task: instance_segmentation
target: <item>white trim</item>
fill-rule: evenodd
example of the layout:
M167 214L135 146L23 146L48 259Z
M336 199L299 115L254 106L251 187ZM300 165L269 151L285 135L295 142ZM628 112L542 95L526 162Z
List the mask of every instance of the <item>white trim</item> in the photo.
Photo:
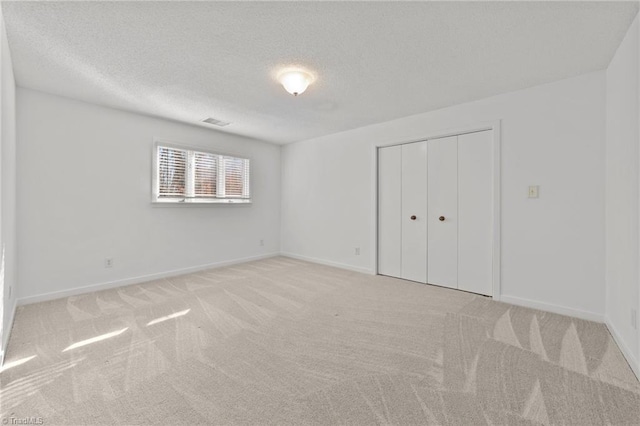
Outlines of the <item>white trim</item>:
M492 267L493 291L492 298L497 301L502 300L501 281L501 209L501 120L496 120L492 125L493 147L493 186L492 190L493 202L493 235L492 242L493 250L492 257L493 263Z
M493 121L459 126L445 129L433 132L416 139L406 140L397 140L379 143L375 144L375 148L385 147L405 144L443 138L451 136L456 136L464 134L478 132L488 130L493 130L495 127L500 125L500 120L495 120Z
M614 340L617 344L635 375L640 381L640 364L637 359L635 359L631 351L625 343L610 320L607 316L604 317L605 324L608 329Z
M373 206L372 213L373 217L372 222L372 231L371 240L372 244L370 245L373 249L371 251L371 260L372 270L368 273L378 274L379 249L378 248L378 236L379 226L378 219L379 211L378 198L379 184L378 180L379 176L378 170L379 152L378 146L373 146L372 153L372 161L373 167L371 168L372 184L371 190L373 202Z
M252 204L252 199L234 198L173 198L169 199L165 198L166 199L158 199L152 202L153 206L177 205L181 206L186 205L197 205L220 204Z
M8 320L7 326L4 330L3 337L2 346L0 352L0 368L3 364L5 355L6 355L7 348L10 338L17 309L18 304L16 299L14 299L12 308L11 309L11 314Z
M604 315L602 314L551 304L512 296L502 295L501 302L540 310L562 315L574 317L595 322L604 323Z
M375 275L375 271L367 268L356 267L349 265L341 263L329 261L311 257L294 254L293 253L281 252L280 255L286 257L318 264L334 267L351 271L365 274L370 275Z
M153 139L153 146L156 147L159 145L188 151L190 150L218 155L252 160L252 156L231 152L224 150L219 150L210 146L206 146L198 143L184 142L167 139L163 137L156 137L151 138ZM276 146L280 146L277 143Z
M483 131L492 130L493 171L492 186L493 207L492 260L492 298L497 301L502 300L501 287L501 120L494 121L456 127L439 131L415 140L393 141L373 145L372 150L373 163L372 168L373 179L372 192L372 225L373 251L372 255L373 269L374 274L378 274L378 200L377 196L378 190L378 152L379 148L406 144Z
M113 281L100 283L54 292L25 297L17 299L18 306L35 303L82 294L97 291L141 283L158 279L170 277L211 269L274 257L279 255L279 253L270 253L268 254L255 256L212 263L185 268L166 271L158 273L140 276Z

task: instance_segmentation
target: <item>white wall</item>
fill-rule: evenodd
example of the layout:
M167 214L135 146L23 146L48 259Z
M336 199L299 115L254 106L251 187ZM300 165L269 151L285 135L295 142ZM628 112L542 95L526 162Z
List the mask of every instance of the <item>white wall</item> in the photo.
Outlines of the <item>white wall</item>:
M636 18L606 71L607 88L606 105L607 126L606 149L606 315L608 324L630 362L635 367L638 374L638 357L640 353L638 330L634 329L631 320L631 309L639 310L640 292L640 280L638 266L640 257L639 246L639 196L640 192L639 157L640 153L639 146L640 115L639 102L640 89L639 80L639 22Z
M12 325L17 292L16 223L16 128L15 83L10 52L5 31L4 20L0 12L0 130L0 230L0 292L2 296L2 310L0 316L2 323L0 330L0 361L7 342L11 325ZM4 253L4 266L2 262L2 253Z
M18 151L18 211L20 302L28 302L66 294L73 288L116 282L125 283L145 280L157 274L275 253L280 249L280 146L197 127L102 107L25 89L19 87L17 95ZM252 159L252 183L253 205L184 205L160 206L151 204L152 150L154 137L246 156ZM104 259L114 257L114 268L104 268ZM265 246L259 246L259 239L264 239Z
M373 272L375 244L373 238L375 203L374 147L379 144L414 140L456 127L502 119L502 289L503 299L515 303L540 302L537 306L600 320L604 312L604 200L605 72L597 72L577 77L448 108L289 145L283 147L282 251L297 256L345 266L359 270ZM540 199L527 199L528 185L540 185ZM361 256L355 255L354 247L361 247Z

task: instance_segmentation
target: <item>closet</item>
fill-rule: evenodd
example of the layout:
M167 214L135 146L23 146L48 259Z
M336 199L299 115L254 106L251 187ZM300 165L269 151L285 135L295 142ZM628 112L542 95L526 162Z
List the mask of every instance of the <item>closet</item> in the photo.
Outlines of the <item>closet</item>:
M482 131L386 147L378 148L378 274L385 275L488 295L492 295L493 212L492 175L492 130Z

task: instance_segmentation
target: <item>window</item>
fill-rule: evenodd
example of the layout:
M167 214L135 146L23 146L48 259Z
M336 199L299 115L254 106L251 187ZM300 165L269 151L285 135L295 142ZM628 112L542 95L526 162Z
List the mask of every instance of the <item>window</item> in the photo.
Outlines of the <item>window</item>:
M168 144L158 143L155 147L154 157L155 161L154 176L153 201L163 203L250 203L250 160L205 151L195 150Z

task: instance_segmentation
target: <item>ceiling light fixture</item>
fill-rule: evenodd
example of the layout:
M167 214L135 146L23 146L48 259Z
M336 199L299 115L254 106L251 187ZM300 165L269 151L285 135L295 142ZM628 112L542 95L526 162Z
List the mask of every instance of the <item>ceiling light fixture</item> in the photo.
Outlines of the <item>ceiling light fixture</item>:
M312 75L304 71L298 70L288 70L281 73L278 77L278 81L282 84L286 91L295 96L296 96L304 92L314 79Z

